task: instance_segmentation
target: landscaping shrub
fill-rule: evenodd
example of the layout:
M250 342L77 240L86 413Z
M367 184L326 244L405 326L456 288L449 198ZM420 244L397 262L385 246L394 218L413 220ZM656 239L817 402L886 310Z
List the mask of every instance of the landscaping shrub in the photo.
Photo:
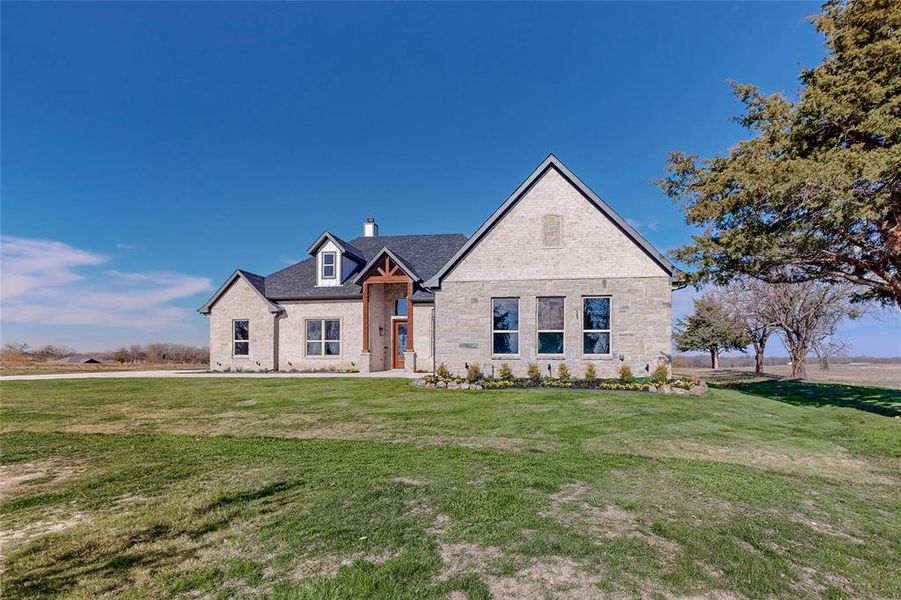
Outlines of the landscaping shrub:
M467 370L466 381L470 383L475 383L483 378L483 373L480 367L477 363L469 363L467 366Z
M597 379L597 375L595 367L593 363L589 362L585 370L584 377L585 381L591 382Z
M529 362L527 369L527 378L531 381L536 382L540 380L541 376L541 372L540 368L538 364L533 362Z
M443 362L437 366L436 371L436 375L441 379L449 379L451 375L445 363Z
M501 380L513 380L513 373L508 363L502 363L499 367L497 371L497 377Z
M669 378L669 371L667 365L664 363L658 363L654 370L648 379L648 382L659 384L666 383Z
M619 379L624 383L635 383L635 378L630 367L624 364L619 368Z
M571 378L571 373L566 363L561 362L557 368L557 378L563 380L567 380Z

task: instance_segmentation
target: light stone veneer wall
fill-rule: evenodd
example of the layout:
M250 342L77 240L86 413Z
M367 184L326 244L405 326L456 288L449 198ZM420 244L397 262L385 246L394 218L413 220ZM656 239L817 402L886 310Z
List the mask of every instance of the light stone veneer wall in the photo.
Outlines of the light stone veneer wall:
M549 169L519 200L497 224L474 246L466 257L444 277L443 282L541 279L568 279L618 277L658 277L666 274L662 268L576 189L556 169ZM557 247L544 247L542 224L544 215L560 215L562 223L562 243Z
M280 301L279 303L285 310L278 317L278 369L284 371L360 367L359 362L362 349L362 300L336 300L315 302L303 301ZM341 323L341 356L306 356L306 319L338 319Z
M415 367L417 371L433 371L432 350L432 316L434 305L430 304L414 303L413 307L414 315L414 349L416 357L415 362Z
M524 376L529 362L536 362L541 366L543 374L547 374L547 365L551 364L554 375L559 362L565 362L575 376L581 376L588 361L594 363L599 377L616 377L621 364L629 365L637 377L646 374L646 365L652 370L660 360L669 363L671 348L671 289L669 277L499 281L495 282L446 282L436 297L435 309L436 335L436 363L444 362L452 372L463 373L467 362L478 362L487 374L502 363L508 363L518 376ZM583 296L609 296L611 300L611 353L609 357L585 357L582 352L582 300ZM565 296L565 347L563 356L537 356L536 298L540 296ZM492 356L492 314L491 301L492 297L519 297L519 354L515 356Z
M277 327L274 314L269 311L269 306L245 279L238 278L215 303L210 312L210 369L215 371L236 370L256 371L274 369L277 360L275 340L277 336ZM237 319L248 319L250 339L249 356L233 357L233 322Z

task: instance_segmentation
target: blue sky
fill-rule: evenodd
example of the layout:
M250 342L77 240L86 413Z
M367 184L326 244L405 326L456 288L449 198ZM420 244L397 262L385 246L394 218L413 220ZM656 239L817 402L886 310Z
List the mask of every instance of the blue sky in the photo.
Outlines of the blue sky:
M375 216L383 233L472 232L550 151L563 161L661 250L683 244L689 235L678 210L654 186L670 150L681 149L707 156L731 146L744 132L729 119L740 109L729 93L728 79L757 83L765 90L795 93L799 69L817 64L824 53L822 40L804 18L818 9L815 3L450 4L148 3L4 3L2 7L2 181L3 288L2 341L57 342L89 350L148 340L206 343L206 320L193 311L236 266L266 274L304 257L306 246L326 227L340 236L356 237L366 216ZM899 317L885 314L845 326L841 332L858 354L901 355ZM689 309L691 292L680 292L674 301L678 313Z

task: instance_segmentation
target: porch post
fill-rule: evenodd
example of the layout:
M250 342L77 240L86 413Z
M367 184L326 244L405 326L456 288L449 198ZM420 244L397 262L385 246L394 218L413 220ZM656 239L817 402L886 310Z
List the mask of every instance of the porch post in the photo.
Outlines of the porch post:
M406 296L407 304L407 330L408 335L407 352L414 352L414 345L413 341L414 337L414 327L412 295L413 295L413 284L411 280L407 284L407 292Z
M363 321L363 353L370 353L370 339L369 291L369 286L368 282L363 282L362 299Z

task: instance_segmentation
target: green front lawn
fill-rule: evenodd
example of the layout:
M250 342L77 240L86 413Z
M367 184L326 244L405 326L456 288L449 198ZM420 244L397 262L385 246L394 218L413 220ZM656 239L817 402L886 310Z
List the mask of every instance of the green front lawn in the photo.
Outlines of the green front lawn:
M0 516L5 564L2 581L4 596L255 597L555 597L722 595L726 597L899 597L901 585L896 563L901 551L901 423L898 391L850 386L745 384L739 389L717 389L702 397L548 389L469 392L416 389L405 380L321 379L64 380L3 383L0 416L2 463Z

